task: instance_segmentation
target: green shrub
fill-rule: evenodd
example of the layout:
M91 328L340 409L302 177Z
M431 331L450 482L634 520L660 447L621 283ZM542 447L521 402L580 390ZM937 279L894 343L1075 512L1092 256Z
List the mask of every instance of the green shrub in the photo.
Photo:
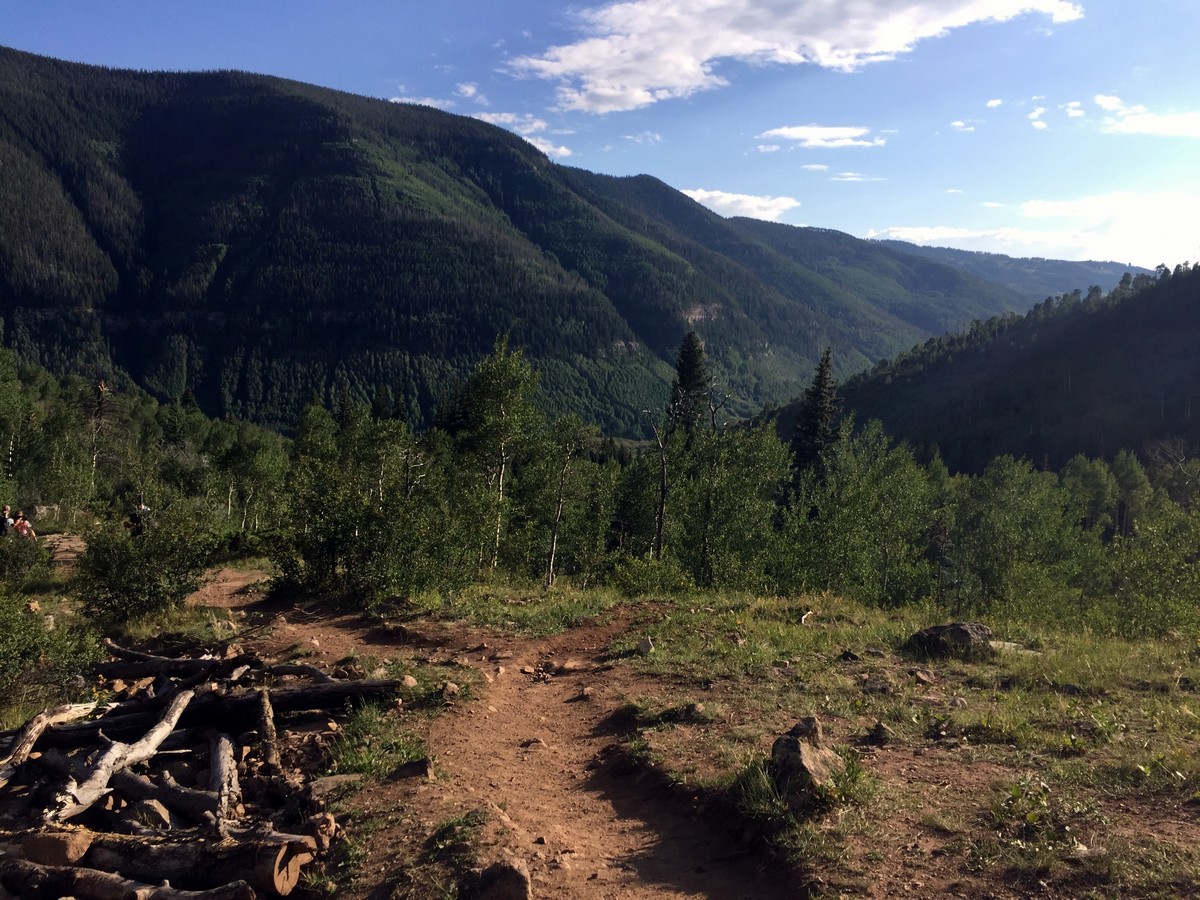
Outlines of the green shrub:
M11 591L18 591L32 580L48 573L51 553L42 542L23 538L13 535L6 538L0 538L0 585Z
M217 541L200 515L186 504L180 504L157 514L144 534L134 537L114 524L95 529L87 535L87 549L79 556L73 588L88 616L106 625L119 624L177 606L200 585L203 574L211 559Z
M631 557L623 560L615 567L612 576L612 582L621 592L630 597L656 594L663 595L674 595L690 593L695 590L695 585L690 577L674 559L655 560L639 557Z
M99 657L99 646L94 633L75 627L50 625L51 619L31 610L24 599L0 593L0 691L6 713L19 706L49 706L66 696L64 688L71 675L79 673Z

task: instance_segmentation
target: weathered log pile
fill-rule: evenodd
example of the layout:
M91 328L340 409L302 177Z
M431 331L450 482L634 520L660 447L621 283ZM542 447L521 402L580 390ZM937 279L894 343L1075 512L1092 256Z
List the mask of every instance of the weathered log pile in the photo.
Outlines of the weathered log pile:
M21 729L0 738L0 896L184 900L189 897L228 900L289 894L300 880L302 868L328 850L338 826L314 788L315 767L298 755L313 748L297 735L319 736L331 717L352 704L389 699L399 693L399 681L335 678L313 665L268 665L253 655L230 652L221 658L177 659L130 651L108 642L113 659L97 668L115 701L102 708L93 703L64 707L36 716ZM322 726L311 729L314 713Z

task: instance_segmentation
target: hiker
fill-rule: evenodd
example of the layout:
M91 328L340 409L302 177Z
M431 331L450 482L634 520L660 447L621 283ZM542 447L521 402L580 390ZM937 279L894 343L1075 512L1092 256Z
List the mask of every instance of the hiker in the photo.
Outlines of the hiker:
M128 527L131 537L140 537L145 534L147 523L147 519L151 509L140 499L138 503L130 513Z
M18 511L12 525L13 531L23 538L36 539L37 535L32 526L22 511Z
M11 516L11 507L8 505L3 505L0 509L0 537L6 537L10 535L14 522Z

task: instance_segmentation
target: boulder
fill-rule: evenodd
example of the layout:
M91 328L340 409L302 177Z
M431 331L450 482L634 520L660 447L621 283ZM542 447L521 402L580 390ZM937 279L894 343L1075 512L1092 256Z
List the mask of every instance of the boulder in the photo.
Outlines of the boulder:
M836 752L823 746L823 729L816 716L807 716L774 742L768 767L777 789L794 812L801 812L810 807L821 791L831 786L835 778L845 771L846 763Z
M908 654L929 658L942 658L977 659L991 657L995 651L991 645L992 631L985 625L973 621L932 626L913 634L902 648Z
M477 900L530 900L532 893L529 871L525 863L517 858L494 862L484 869L480 876L476 895Z

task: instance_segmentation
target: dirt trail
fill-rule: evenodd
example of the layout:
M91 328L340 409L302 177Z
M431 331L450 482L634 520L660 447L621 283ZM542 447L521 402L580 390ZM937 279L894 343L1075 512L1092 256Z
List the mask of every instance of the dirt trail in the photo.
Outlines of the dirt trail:
M513 855L529 864L535 896L582 898L768 898L798 895L795 884L788 891L771 882L755 855L742 852L734 837L710 821L691 814L687 796L611 760L613 715L638 686L629 671L604 665L604 648L628 625L624 620L609 624L585 626L543 641L512 642L476 651L471 661L493 679L476 702L466 704L437 720L428 739L442 773L432 792L443 806L443 816L480 806L490 811L489 835L495 856Z
M271 654L297 644L312 646L314 656L327 663L357 651L383 656L418 645L432 662L468 662L483 675L472 700L456 703L432 721L426 741L438 774L435 781L415 783L410 779L376 785L356 797L354 804L389 824L367 839L372 851L354 896L374 896L394 875L396 842L414 840L413 817L427 834L436 824L481 809L487 818L481 843L487 860L517 858L528 865L535 897L623 900L646 898L777 898L798 896L798 886L773 883L758 854L744 850L736 837L708 818L693 814L689 795L625 764L615 749L619 734L615 716L628 700L655 689L625 666L608 664L605 651L613 640L631 626L630 616L587 624L544 640L497 635L461 626L427 623L415 627L401 645L355 615L307 615L296 609L268 608L257 583L263 572L217 569L191 602L207 606L275 615L272 627L257 638Z

